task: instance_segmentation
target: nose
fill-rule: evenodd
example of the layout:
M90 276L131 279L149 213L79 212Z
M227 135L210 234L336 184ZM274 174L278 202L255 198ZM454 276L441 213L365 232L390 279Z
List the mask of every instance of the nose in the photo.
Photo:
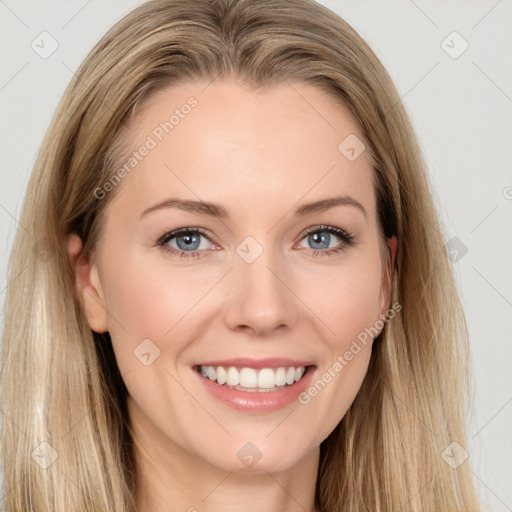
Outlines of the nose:
M283 267L284 263L278 268L277 262L268 256L265 250L254 262L248 263L241 258L235 263L235 267L231 273L229 281L228 299L224 311L224 320L229 329L241 332L245 331L252 336L266 336L276 331L293 327L298 320L298 308L300 304L293 292L293 283L287 282L286 276L290 276Z

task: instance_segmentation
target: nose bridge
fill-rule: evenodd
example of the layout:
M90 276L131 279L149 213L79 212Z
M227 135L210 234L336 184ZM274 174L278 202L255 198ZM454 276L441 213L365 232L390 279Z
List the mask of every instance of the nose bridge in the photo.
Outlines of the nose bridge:
M285 262L276 256L276 252L270 247L265 247L252 237L247 237L237 246L233 270L231 277L229 299L226 306L225 319L229 327L233 329L245 328L250 329L260 334L266 334L283 325L290 327L296 322L296 305L292 294L285 284L287 273L284 268Z

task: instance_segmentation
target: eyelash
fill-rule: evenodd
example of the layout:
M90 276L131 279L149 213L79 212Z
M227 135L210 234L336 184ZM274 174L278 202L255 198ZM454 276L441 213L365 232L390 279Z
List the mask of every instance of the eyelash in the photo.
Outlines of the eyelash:
M344 251L350 246L354 245L354 235L345 230L332 226L324 225L310 227L300 235L300 241L310 234L315 233L327 232L336 236L343 241L339 246L333 248L321 250L315 249L310 249L312 257L329 256ZM203 256L204 250L184 251L169 247L166 243L182 234L200 234L213 243L208 234L203 228L181 228L176 230L166 233L157 241L157 246L161 247L164 251L177 256L187 258L197 258Z

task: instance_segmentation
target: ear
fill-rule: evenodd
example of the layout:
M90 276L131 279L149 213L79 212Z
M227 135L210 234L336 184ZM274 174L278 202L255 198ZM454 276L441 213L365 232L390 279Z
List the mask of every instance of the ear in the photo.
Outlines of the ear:
M382 294L381 297L381 314L384 314L391 306L391 288L393 277L398 246L398 241L396 236L391 236L387 241L387 257L385 260L385 267L383 271L383 277L381 289Z
M99 333L108 331L108 318L103 290L101 286L98 270L95 264L91 263L90 257L85 257L82 253L83 246L81 238L75 233L71 233L68 238L67 245L68 256L74 273L75 294L80 303L90 327L94 331Z

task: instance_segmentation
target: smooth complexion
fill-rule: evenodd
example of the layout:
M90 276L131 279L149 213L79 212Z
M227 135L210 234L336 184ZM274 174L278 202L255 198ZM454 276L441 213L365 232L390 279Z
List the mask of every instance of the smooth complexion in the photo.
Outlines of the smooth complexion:
M193 95L199 103L120 183L107 209L100 242L91 258L80 258L81 242L75 234L69 238L69 256L76 268L77 292L93 331L110 333L118 365L129 392L128 407L136 445L138 476L137 500L139 512L178 510L239 511L314 511L314 494L320 444L338 424L353 401L366 373L371 353L370 343L306 406L297 401L273 411L241 412L217 399L205 388L193 366L203 361L239 358L286 358L314 361L316 380L365 328L372 326L389 307L389 271L384 259L387 250L380 240L371 167L365 154L350 162L337 148L350 133L363 138L350 112L314 85L282 83L257 92L228 79L207 84L192 82L167 88L151 97L130 128L130 147L133 152L173 110ZM152 208L171 198L216 203L226 209L223 217L171 207ZM296 216L295 211L305 204L336 197L350 197L352 202ZM181 228L201 228L204 232L188 252L184 236L159 244L165 234ZM149 338L161 354L147 367L134 354L134 350ZM250 264L236 250L250 235L264 251ZM237 454L248 442L256 447L262 458L248 468ZM351 244L327 231L320 226L333 226L351 235ZM316 226L317 237L303 232ZM389 244L394 258L396 239Z

